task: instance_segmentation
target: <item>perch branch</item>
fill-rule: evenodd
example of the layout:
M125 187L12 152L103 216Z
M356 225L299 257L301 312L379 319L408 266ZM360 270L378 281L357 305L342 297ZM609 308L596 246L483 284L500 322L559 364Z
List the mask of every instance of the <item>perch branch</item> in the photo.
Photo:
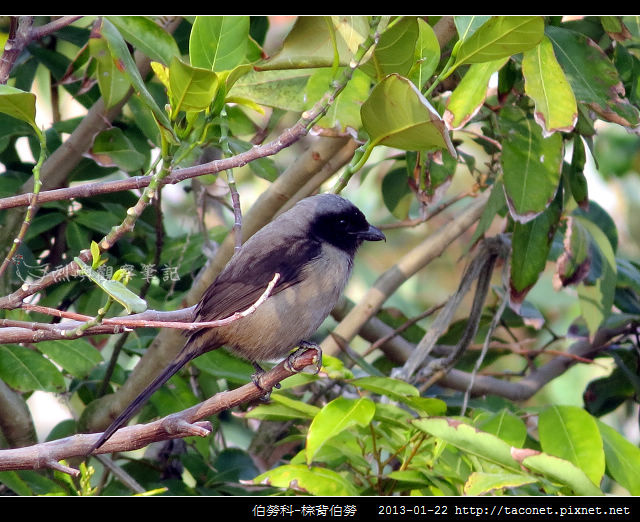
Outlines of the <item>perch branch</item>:
M236 389L221 392L201 403L182 411L147 424L141 424L121 428L106 442L93 453L97 454L130 451L144 447L153 442L192 436L207 436L211 431L211 424L203 419L245 403L257 400L264 396L264 391L251 382ZM62 465L58 461L78 457L84 457L99 437L99 433L74 435L70 437L21 448L0 450L0 471L49 468L54 469L77 476L79 471ZM290 360L291 370L286 369L285 360L261 376L261 385L265 389L271 389L282 380L315 364L316 352L313 348L298 351Z
M256 302L241 312L237 312L226 318L212 321L195 322L186 320L174 321L167 320L167 317L176 316L183 318L188 314L192 317L193 307L173 312L163 312L152 310L129 316L102 319L101 324L89 327L78 334L70 337L67 332L78 329L82 324L95 318L79 314L58 311L54 309L32 305L22 305L26 308L43 313L51 312L55 316L71 317L73 321L54 324L1 319L0 325L6 328L0 330L0 343L11 343L26 342L35 343L47 340L71 339L85 336L109 333L119 333L134 328L170 328L190 331L202 328L212 328L224 326L251 314L268 298L280 278L280 274L276 273ZM152 319L148 317L163 317L164 319Z

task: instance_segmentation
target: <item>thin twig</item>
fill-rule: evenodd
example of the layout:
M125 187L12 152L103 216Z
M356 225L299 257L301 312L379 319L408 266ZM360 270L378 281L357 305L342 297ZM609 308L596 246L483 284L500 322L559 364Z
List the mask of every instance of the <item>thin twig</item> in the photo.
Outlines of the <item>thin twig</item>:
M31 30L34 16L23 16L21 17L11 17L9 36L5 44L3 53L0 57L0 84L6 84L9 78L11 70L17 59L27 45L31 40Z
M460 415L464 415L466 411L476 377L488 351L490 340L503 314L509 299L509 287L510 263L505 260L502 273L502 286L503 290L501 303L493 317L485 337L481 352L475 363L471 376L468 388L465 391Z
M144 194L151 194L158 189L160 184L172 183L198 176L215 173L231 168L243 166L256 159L273 155L290 146L308 133L314 123L324 115L335 98L345 87L351 76L347 73L343 79L343 83L339 83L328 97L326 96L311 109L304 112L296 124L282 133L278 138L267 144L258 146L229 158L224 158L203 164L176 170L172 173L164 172L154 184L154 178L150 177ZM17 308L24 298L34 294L49 286L63 277L76 275L80 269L74 261L60 269L53 271L31 284L26 283L18 290L7 296L0 298L0 308ZM136 204L127 211L127 216L121 225L117 227L99 242L102 252L108 249L124 234L131 229L136 219L149 202L149 197L141 197ZM79 256L82 261L87 262L90 258L89 250L81 251ZM39 202L45 202L43 197ZM373 44L372 39L369 45Z
M458 194L449 200L441 203L438 206L429 208L425 215L418 218L407 219L393 223L383 224L378 228L385 230L414 227L424 223L431 219L452 205L469 196L474 196L478 191L471 191L463 192Z
M370 346L367 350L363 352L362 357L366 356L380 347L419 321L431 315L435 312L443 307L446 303L442 302L427 309L427 310L408 320L400 326L387 335L379 339Z
M250 306L241 312L237 312L225 318L213 321L204 321L200 322L155 320L126 317L106 318L99 322L93 317L61 311L41 306L24 304L23 309L41 313L50 313L59 317L71 318L82 321L82 324L58 323L54 329L50 323L36 323L13 321L5 323L5 325L34 331L31 339L24 339L17 342L38 342L46 340L83 337L89 335L108 333L112 330L121 332L125 328L170 328L191 331L203 328L213 328L227 325L251 314L270 296L280 277L280 273L275 273L262 295ZM0 342L7 342L2 335L2 330L0 330ZM15 337L7 341L15 343ZM81 329L80 327L88 324L88 327ZM69 334L70 329L73 333Z

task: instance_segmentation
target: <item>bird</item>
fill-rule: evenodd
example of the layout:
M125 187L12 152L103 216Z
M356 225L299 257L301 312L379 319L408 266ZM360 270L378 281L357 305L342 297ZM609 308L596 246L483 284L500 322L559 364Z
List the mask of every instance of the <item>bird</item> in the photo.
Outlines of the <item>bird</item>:
M250 237L234 254L226 266L204 293L194 312L195 322L224 319L244 310L256 303L276 274L280 276L268 297L250 314L221 327L197 329L190 334L184 346L175 358L131 403L111 424L91 447L89 454L104 444L119 428L123 426L154 393L188 362L202 354L224 346L232 353L252 363L257 370L251 379L259 387L259 375L264 372L258 362L282 359L296 347L314 346L321 356L320 348L308 340L324 321L336 304L344 289L351 274L355 255L362 242L387 240L381 230L369 223L360 209L344 197L331 193L322 193L302 199L287 211L281 214Z

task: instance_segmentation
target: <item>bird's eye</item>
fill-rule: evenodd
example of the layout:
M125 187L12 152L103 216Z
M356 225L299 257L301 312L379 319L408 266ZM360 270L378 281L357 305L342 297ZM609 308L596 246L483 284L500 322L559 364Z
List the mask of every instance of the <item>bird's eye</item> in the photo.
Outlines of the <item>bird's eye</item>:
M343 218L342 218L338 220L338 225L343 228L345 228L347 224L347 220Z

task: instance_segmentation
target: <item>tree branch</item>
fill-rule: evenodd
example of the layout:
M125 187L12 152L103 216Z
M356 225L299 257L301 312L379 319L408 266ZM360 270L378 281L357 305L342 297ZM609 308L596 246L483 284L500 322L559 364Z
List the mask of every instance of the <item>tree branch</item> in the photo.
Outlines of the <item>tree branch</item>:
M296 160L263 192L243 217L243 237L245 241L286 207L313 193L321 183L332 175L349 160L355 146L349 137L310 137L305 144L307 148L296 156ZM168 329L164 329L159 332L134 369L124 385L115 392L97 400L91 409L87 408L81 419L92 431L106 427L115 415L130 403L176 355L184 343L184 339L179 331ZM234 248L234 238L229 234L218 248L215 255L198 275L183 301L188 305L194 305L232 256Z
M57 324L29 322L5 319L0 319L0 326L5 326L0 331L0 343L14 343L25 342L34 343L51 340L73 339L86 336L110 333L119 333L135 328L170 328L189 331L205 328L214 328L224 326L252 314L269 296L280 278L280 274L276 273L256 302L241 312L237 312L226 318L212 321L192 321L193 307L176 311L166 312L151 310L138 314L128 316L103 319L101 323L82 330L78 330L82 325L95 319L90 316L85 316L80 314L61 312L54 309L33 305L23 305L23 308L42 313L48 313L60 317L71 317L75 320ZM69 336L68 332L76 329L77 335ZM176 317L181 320L168 320Z
M11 23L9 36L5 44L3 53L0 59L0 84L6 84L9 78L10 73L16 60L31 40L33 19L33 16L24 16L22 17L11 17Z
M585 358L589 359L607 347L612 340L621 335L631 335L639 328L635 322L614 328L601 328L594 336L593 340L583 339L572 344L565 353L560 354L516 382L509 381L486 375L477 375L474 379L471 373L453 368L437 381L438 385L462 392L469 390L470 396L497 395L513 401L527 401L544 386L576 364L584 362ZM395 336L379 347L388 359L397 364L404 364L417 346L400 336ZM361 328L359 332L360 336L369 342L373 342L393 332L392 328L374 316L369 319ZM343 298L332 312L332 317L341 322L349 313L348 301ZM450 351L450 346L443 349L437 345L434 348L434 355L443 355ZM429 362L433 358L427 357L425 361Z
M192 436L207 436L212 430L211 425L208 421L200 422L201 420L244 403L255 401L264 396L266 390L270 390L282 380L315 364L316 354L315 349L304 349L297 352L261 376L260 382L263 389L258 388L253 382L232 390L221 392L199 404L150 423L121 428L93 454L130 451L144 447L153 442ZM62 465L58 461L78 457L84 457L98 438L100 433L74 435L70 437L23 448L0 450L0 471L10 470L51 468L73 475L78 475L78 471ZM286 366L287 360L291 366L291 371Z

